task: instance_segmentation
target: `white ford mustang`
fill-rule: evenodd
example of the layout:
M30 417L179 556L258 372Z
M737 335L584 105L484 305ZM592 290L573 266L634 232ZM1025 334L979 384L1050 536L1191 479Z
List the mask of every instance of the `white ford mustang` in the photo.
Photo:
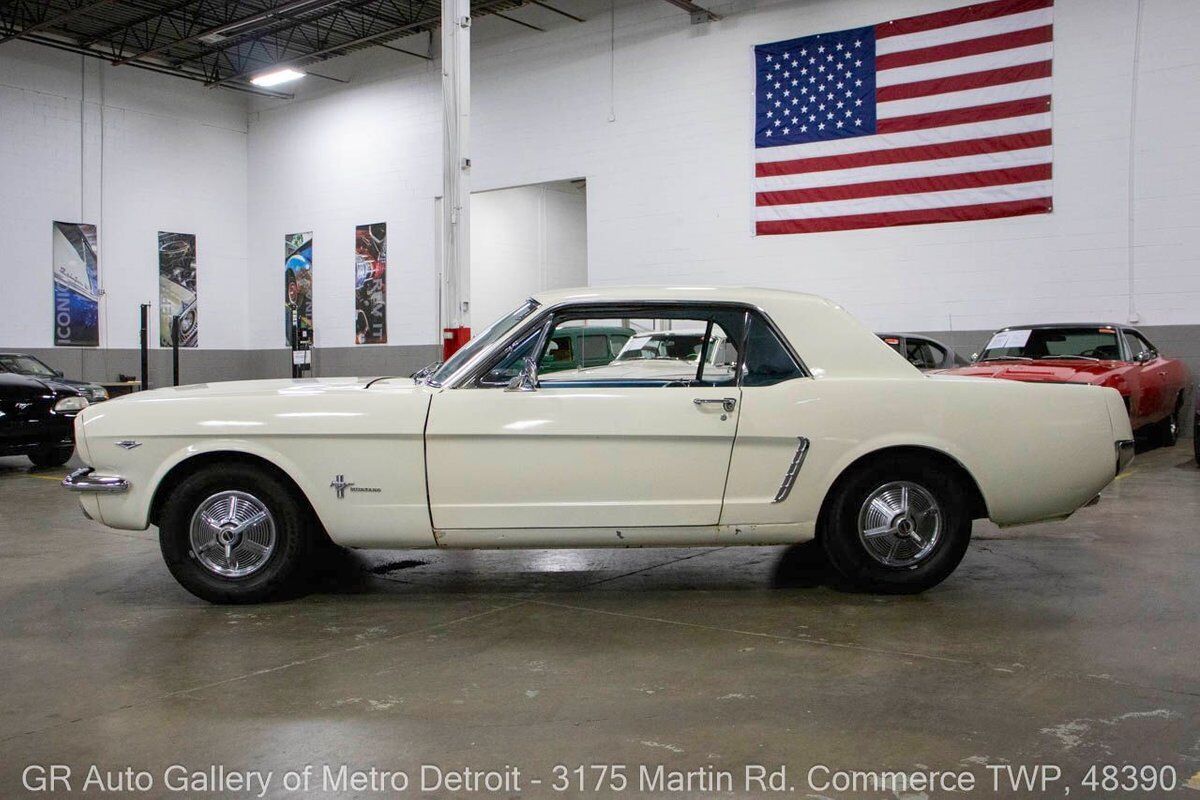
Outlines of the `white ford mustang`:
M164 560L182 586L215 602L257 602L296 591L326 542L361 548L473 548L785 544L818 538L834 567L852 584L870 591L913 592L933 586L952 572L966 551L974 518L1009 525L1065 517L1091 501L1132 458L1133 439L1122 399L1112 388L924 376L835 304L814 296L758 289L641 287L550 292L536 296L484 331L450 359L411 378L272 380L186 386L140 393L88 408L76 419L77 447L87 466L66 479L89 517L119 529L158 527ZM579 328L570 337L591 365L617 356L613 330L628 336L648 331L705 331L699 354L692 336L673 373L593 369L537 372L557 328ZM710 359L709 342L733 354Z

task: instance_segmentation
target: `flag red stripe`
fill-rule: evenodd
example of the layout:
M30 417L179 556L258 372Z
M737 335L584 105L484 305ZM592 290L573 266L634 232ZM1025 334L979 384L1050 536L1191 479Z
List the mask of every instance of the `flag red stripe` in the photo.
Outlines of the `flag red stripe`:
M884 134L1000 119L1031 114L1044 113L1050 109L1050 96L1046 95L1037 97L955 109L882 119L877 122L877 133Z
M975 72L877 88L877 101L883 102L986 87L1050 77L1052 72L1052 61L1047 61Z
M877 39L892 36L914 33L949 26L995 18L1053 6L1053 0L994 0L985 3L895 20L877 25L875 34Z
M1049 212L1051 208L1051 197L965 206L865 214L834 217L756 222L756 233L760 235L825 232L890 226L978 220Z
M1051 131L1046 129L1038 131L926 145L918 145L845 154L756 164L756 177L764 177L855 168L897 163L924 161L1001 152L1051 145Z
M925 145L918 145L785 161L760 163L756 165L756 177L764 177L875 166L889 164L922 161L1001 152L1051 145L1051 130L1046 130Z
M1053 38L1053 27L1048 25L1038 27L911 50L879 55L876 59L876 70L884 70L989 53L1051 42Z
M779 191L762 192L756 193L756 203L758 207L844 200L851 199L988 187L1051 179L1051 165L1046 163L1025 166L913 178L897 179Z

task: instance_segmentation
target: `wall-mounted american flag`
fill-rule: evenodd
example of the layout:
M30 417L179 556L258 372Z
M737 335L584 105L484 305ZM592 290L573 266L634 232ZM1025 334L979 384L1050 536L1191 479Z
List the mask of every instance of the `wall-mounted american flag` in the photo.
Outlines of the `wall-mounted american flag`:
M994 0L982 3L838 32L820 34L756 46L756 230L759 235L822 232L898 225L977 220L1051 211L1051 85L1053 0Z

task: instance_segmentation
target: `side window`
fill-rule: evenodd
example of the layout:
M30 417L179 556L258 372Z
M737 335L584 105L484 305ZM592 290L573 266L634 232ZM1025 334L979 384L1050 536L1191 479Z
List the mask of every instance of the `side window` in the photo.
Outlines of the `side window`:
M746 339L746 359L743 378L743 386L767 386L795 378L803 377L804 373L772 330L758 315L752 313L749 317L749 328Z
M936 348L928 342L911 338L907 342L907 360L919 369L932 369L938 366L941 362Z
M521 340L502 354L500 358L486 373L479 377L477 384L482 387L505 387L515 377L520 374L526 358L532 357L533 350L540 338L541 330L536 329L526 334Z
M737 342L741 326L735 326L731 337L729 320L739 323L744 313L736 311L702 312L671 309L662 311L660 316L624 317L598 310L594 317L559 320L549 336L552 341L563 328L574 327L582 331L575 343L580 362L573 370L539 372L539 384L546 387L608 385L673 387L699 385L728 385L736 382Z
M1146 339L1138 333L1133 331L1125 331L1125 335L1131 358L1135 357L1142 352L1149 352L1157 355L1157 349Z
M609 352L607 335L602 334L584 334L583 339L583 359L586 366L597 364L607 364L613 356Z
M948 352L940 346L932 342L927 342L930 368L940 368L945 361Z

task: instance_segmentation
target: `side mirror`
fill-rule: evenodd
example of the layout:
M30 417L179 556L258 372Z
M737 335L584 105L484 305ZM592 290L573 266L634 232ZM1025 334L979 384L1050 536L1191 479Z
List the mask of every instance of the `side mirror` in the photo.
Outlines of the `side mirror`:
M979 352L975 352L971 354L970 359L973 363L973 361L977 361L979 357Z
M520 373L509 381L505 391L510 392L532 392L537 390L537 368L534 359L530 358L525 358Z
M56 369L52 369L53 372L55 376L61 378L64 374L62 370Z
M1150 351L1143 350L1135 355L1133 359L1135 363L1143 364L1153 360L1154 354Z

